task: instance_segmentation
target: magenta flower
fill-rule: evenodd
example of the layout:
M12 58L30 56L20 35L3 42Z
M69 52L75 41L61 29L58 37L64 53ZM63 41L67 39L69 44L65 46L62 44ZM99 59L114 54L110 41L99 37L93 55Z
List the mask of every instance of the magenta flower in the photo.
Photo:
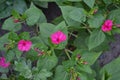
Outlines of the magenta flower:
M113 23L112 20L106 20L102 26L102 28L101 28L103 32L107 32L112 30Z
M0 60L0 67L5 68L9 67L10 63L11 62L6 62L6 59L3 57L1 57Z
M23 51L29 51L31 49L32 43L31 41L27 40L20 40L18 43L18 50Z
M66 33L65 35L62 31L56 31L58 32L53 32L55 33L51 34L51 40L53 44L59 44L67 39Z

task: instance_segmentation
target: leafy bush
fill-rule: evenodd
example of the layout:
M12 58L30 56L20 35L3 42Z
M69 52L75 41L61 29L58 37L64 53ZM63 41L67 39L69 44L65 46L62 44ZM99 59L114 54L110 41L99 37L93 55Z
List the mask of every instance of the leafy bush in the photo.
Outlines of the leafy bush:
M0 0L0 19L6 18L1 29L9 31L9 32L0 37L0 51L4 51L6 53L1 55L0 61L0 65L1 79L14 80L119 80L119 76L120 72L119 65L120 59L119 57L103 67L100 67L98 62L99 62L98 58L99 58L102 52L108 50L108 43L112 41L115 33L120 33L119 26L120 28L120 1L118 0L62 0ZM59 7L63 15L59 16L50 23L48 23L46 17L40 8L40 7L47 8L48 6L48 2L55 2ZM34 36L30 35L30 32L19 32L24 25L24 23L28 27L33 29Z

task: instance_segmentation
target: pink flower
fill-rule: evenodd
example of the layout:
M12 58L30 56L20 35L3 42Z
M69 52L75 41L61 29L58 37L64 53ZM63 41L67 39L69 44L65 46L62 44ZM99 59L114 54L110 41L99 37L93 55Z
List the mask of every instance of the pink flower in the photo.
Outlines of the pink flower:
M1 57L0 60L0 67L6 68L9 67L10 63L11 62L6 62L6 59L3 57Z
M55 33L51 34L51 40L53 44L59 44L67 39L66 33L65 35L62 31L56 31L58 32L53 32Z
M112 20L106 20L102 26L102 28L101 28L103 32L107 32L112 30L113 23Z
M20 40L18 43L18 50L23 51L29 51L31 49L32 43L31 41L27 40Z

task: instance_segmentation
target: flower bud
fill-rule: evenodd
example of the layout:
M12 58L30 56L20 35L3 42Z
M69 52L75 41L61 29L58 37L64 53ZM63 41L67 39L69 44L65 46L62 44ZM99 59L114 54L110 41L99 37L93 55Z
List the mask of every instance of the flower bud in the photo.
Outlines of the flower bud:
M14 19L14 23L16 23L20 22L19 19Z

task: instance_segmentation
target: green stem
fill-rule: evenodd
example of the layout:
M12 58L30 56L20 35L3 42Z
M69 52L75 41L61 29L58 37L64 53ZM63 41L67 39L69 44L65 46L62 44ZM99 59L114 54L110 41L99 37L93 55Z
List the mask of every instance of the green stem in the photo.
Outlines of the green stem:
M86 28L91 35L92 32L88 26L84 23L82 23Z
M119 9L120 7L115 4L114 5L115 7Z
M74 52L70 51L72 50L66 49L68 52L72 54Z
M77 38L77 35L76 35L71 32L69 32L69 34Z
M65 52L69 59L70 61L71 59L71 58L69 54L67 49L65 49Z
M38 37L39 34L39 24L36 24L35 32Z

